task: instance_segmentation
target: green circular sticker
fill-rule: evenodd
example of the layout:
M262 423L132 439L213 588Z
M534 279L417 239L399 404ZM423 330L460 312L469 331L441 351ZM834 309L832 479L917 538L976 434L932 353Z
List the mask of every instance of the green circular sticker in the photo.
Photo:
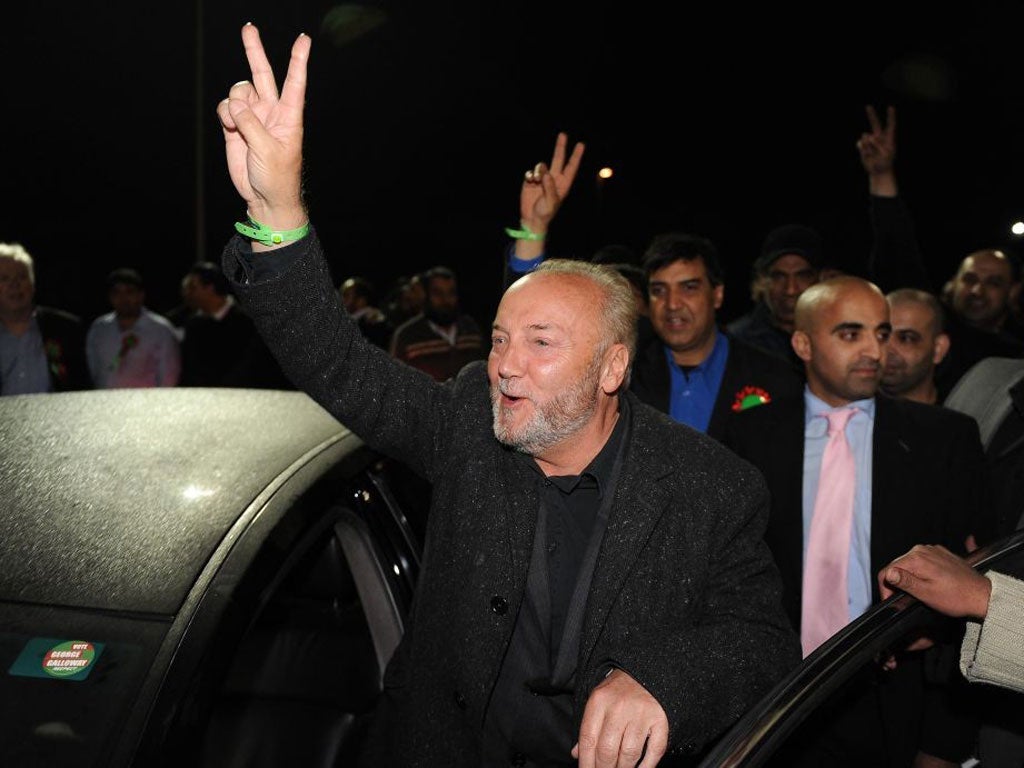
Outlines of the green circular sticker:
M55 677L67 677L86 670L93 662L95 658L95 650L93 644L85 641L67 641L53 647L45 654L42 665L44 671L49 675Z

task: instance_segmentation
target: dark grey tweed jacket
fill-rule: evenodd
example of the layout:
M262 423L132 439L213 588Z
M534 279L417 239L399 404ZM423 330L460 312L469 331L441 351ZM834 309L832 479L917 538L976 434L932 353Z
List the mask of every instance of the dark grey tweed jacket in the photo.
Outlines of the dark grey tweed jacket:
M388 668L375 729L375 765L480 766L479 744L485 711L524 593L538 501L535 475L495 440L485 364L470 364L453 380L441 385L366 342L342 309L314 234L272 257L288 259L289 267L271 280L249 282L240 265L249 245L235 237L222 257L226 273L288 377L369 444L409 463L434 484L423 565L411 625ZM770 500L761 474L714 441L671 420L628 394L634 427L594 575L582 629L575 701L577 723L604 664L614 663L644 685L662 705L670 722L670 752L694 753L723 730L799 660L799 645L781 607L779 575L763 539ZM507 600L508 610L499 614L491 608L496 595Z

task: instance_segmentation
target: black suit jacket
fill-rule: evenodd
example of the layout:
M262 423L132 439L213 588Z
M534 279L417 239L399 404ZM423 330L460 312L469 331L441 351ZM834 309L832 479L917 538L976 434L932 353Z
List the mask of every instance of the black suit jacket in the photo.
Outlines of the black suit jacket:
M264 342L258 335L251 319L238 305L232 305L221 320L202 314L194 314L185 321L181 348L182 360L181 386L295 389L283 373Z
M800 396L803 388L803 377L787 362L729 335L729 351L723 376L707 430L709 436L720 439L725 432L727 422L741 409L737 406L745 396L758 390L768 395L770 401ZM667 414L670 407L670 373L661 338L650 336L639 350L633 367L630 388L642 401Z
M249 265L239 254L249 247L236 237L224 252L224 267L242 301L290 377L368 443L405 461L434 484L424 557L411 623L387 670L368 765L478 766L484 715L523 599L539 501L537 474L494 439L486 366L472 362L454 379L440 384L365 341L341 306L315 236L274 253L290 267L270 279L246 284ZM658 699L668 716L672 752L694 752L728 726L799 659L798 644L779 603L779 577L763 540L768 499L761 475L716 442L633 400L632 431L591 585L580 636L574 708L577 726L590 693L610 663L628 672Z
M91 388L91 380L85 354L85 330L80 318L65 311L39 305L36 309L36 318L43 340L43 345L47 360L53 391L83 390Z
M941 544L962 555L967 535L985 524L987 480L977 425L971 418L944 408L878 396L872 442L871 567L874 573L918 543ZM730 425L723 442L764 472L773 499L766 539L780 569L784 586L783 603L795 628L799 629L801 612L803 525L802 511L805 408L802 396L741 413ZM970 739L970 725L945 714L919 736L918 703L924 682L900 688L884 708L897 713L885 736L892 737L891 754L911 754L918 748L939 756L965 748L963 742ZM906 660L896 671L902 678L923 673L913 660ZM879 600L877 582L873 581L873 598Z

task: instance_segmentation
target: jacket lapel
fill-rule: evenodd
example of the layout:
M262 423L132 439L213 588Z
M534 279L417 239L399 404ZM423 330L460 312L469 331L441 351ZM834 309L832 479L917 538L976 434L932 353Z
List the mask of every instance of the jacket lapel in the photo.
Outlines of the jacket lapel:
M784 586L783 600L791 619L798 627L802 594L803 532L803 473L804 460L805 408L804 399L800 397L781 400L766 406L759 406L757 416L766 419L760 424L759 439L767 441L760 448L763 458L759 463L767 479L772 496L771 511L765 537L780 571Z
M508 545L508 554L513 582L513 590L518 600L524 592L528 568L530 561L539 505L536 475L527 462L532 460L522 456L512 456L510 461L497 461L498 469L503 479L502 496L504 500L504 524Z
M665 457L664 452L638 436L652 433L647 421L649 417L634 398L632 402L633 433L616 486L614 500L598 556L581 633L580 660L588 659L595 645L614 602L656 525L671 500L661 481L673 471L673 466Z
M893 400L879 395L875 400L876 409L872 440L871 556L871 568L874 573L888 562L885 554L899 549L900 518L909 517L917 506L912 498L915 473L910 465L913 455L912 441L907 437L901 413ZM877 585L873 583L874 600L878 600Z

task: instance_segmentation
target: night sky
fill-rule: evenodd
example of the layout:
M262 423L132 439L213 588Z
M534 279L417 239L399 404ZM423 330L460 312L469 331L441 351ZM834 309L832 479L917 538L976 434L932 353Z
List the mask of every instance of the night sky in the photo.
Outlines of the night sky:
M396 275L442 263L458 271L465 307L486 324L500 292L503 227L517 223L517 196L523 171L549 155L558 129L588 144L583 170L549 241L552 254L586 257L604 243L622 243L640 252L653 234L673 228L698 232L716 241L728 269L724 320L747 310L749 267L766 232L780 223L801 222L821 229L831 258L855 270L869 248L866 182L853 144L866 125L864 104L897 106L899 120L897 169L935 276L945 278L968 249L1010 244L1009 224L1024 215L1024 117L1019 50L1024 4L975 3L943 17L933 4L820 4L809 14L747 11L737 4L600 4L452 2L366 5L380 24L351 39L353 27L324 22L347 12L327 2L228 2L35 6L4 10L5 111L0 134L4 151L0 240L21 241L37 259L38 300L75 311L88 320L106 310L102 277L115 266L135 266L147 277L150 308L163 312L176 303L179 278L196 258L216 259L243 209L227 177L214 107L233 82L248 76L238 30L248 19L259 25L280 78L295 34L306 30L314 39L307 99L306 182L308 205L338 278L363 273L383 288ZM616 177L599 185L595 171L604 164L615 168Z

